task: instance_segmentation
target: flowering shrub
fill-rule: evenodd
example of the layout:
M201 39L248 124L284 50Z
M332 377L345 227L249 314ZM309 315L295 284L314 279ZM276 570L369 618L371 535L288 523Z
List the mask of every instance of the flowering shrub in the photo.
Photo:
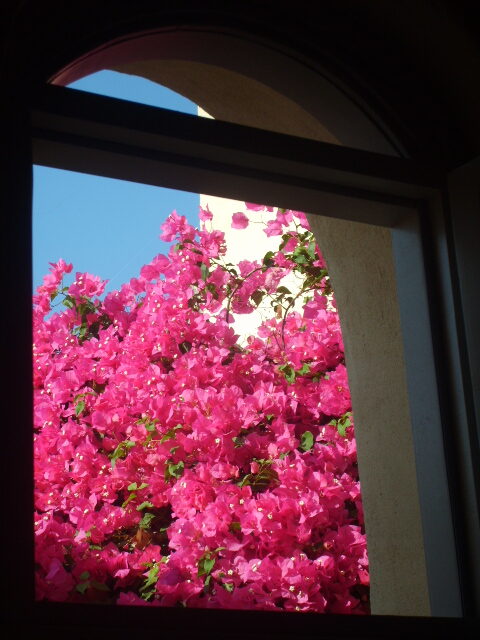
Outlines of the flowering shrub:
M174 211L162 226L162 239L175 240L168 257L159 255L141 269L140 275L100 301L105 282L87 273L77 273L73 283L64 287L63 278L73 267L62 260L55 263L34 296L34 390L36 585L38 600L175 606L306 611L341 613L368 613L369 575L352 414L340 327L324 262L302 213L278 209L265 232L280 239L278 252L268 252L261 262L226 263L223 232L194 229ZM234 314L248 313L269 299L273 315L240 347L232 325ZM298 290L292 293L281 281L289 273L298 277ZM236 213L232 225L243 229L250 222L246 213ZM53 301L62 302L64 311L49 315ZM212 214L203 209L200 219L208 221ZM293 310L300 300L303 312ZM247 211L261 208L247 203Z

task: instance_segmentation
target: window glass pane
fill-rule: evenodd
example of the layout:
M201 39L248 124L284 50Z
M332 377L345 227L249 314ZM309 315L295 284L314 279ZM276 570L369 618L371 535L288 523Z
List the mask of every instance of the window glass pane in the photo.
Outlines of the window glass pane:
M45 167L34 166L33 226L33 282L35 288L40 285L50 262L63 258L73 263L76 271L88 271L108 280L105 292L115 289L139 271L140 267L156 253L168 251L168 245L159 240L160 224L172 210L176 209L194 225L198 222L199 195L195 194Z
M145 267L122 264L122 286L116 284L106 296L93 269L77 273L63 262L56 262L34 299L35 471L37 591L38 600L345 613L368 613L368 566L350 399L339 322L325 264L301 213L202 196L198 231L176 212L162 224L162 240L172 243L167 256L146 249ZM132 231L125 245L110 241L109 227L118 224L114 214L99 234L117 257L129 258L144 204L139 199L123 223ZM89 256L88 224L80 243L87 251L83 264L93 262L102 245ZM56 237L62 253L65 230ZM58 305L50 316L49 305Z
M325 264L303 213L35 166L34 171L34 401L36 577L37 599L52 601L345 613L369 613L369 573L351 407L339 320ZM163 88L130 76L102 71L71 86L146 103L196 112L185 100L149 92Z
M166 87L138 76L107 70L103 70L80 79L70 84L69 87L75 89L111 97L172 110L197 116L197 107L193 102Z

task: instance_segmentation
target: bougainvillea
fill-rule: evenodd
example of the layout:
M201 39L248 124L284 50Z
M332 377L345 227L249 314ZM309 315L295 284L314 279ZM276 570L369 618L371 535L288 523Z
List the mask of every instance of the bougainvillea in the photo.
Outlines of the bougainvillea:
M174 211L162 226L162 239L173 241L168 257L159 254L122 288L100 299L106 283L87 273L77 273L71 285L63 283L72 266L59 259L34 295L34 401L36 580L37 600L115 603L129 605L202 607L353 613L368 613L368 565L351 405L340 327L325 265L303 213L278 209L265 230L268 236L279 236L278 252L268 252L260 262L226 263L223 233L205 228L212 215L204 209L200 216L205 225L197 231ZM268 300L272 316L241 346L232 324L235 314L249 313ZM243 230L259 205L247 205L246 212L235 214L232 225ZM286 274L295 274L299 284L294 292L283 284ZM62 312L51 313L52 305L61 305Z

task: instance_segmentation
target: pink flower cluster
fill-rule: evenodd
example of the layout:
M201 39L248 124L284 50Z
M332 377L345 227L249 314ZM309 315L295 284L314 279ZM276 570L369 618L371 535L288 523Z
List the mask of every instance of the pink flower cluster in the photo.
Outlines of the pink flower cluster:
M101 300L105 283L87 273L77 273L72 284L63 287L63 277L73 269L62 260L54 264L34 297L34 392L36 587L38 600L245 609L256 609L368 614L369 573L351 405L338 315L329 303L332 295L325 265L302 213L279 210L265 232L282 236L279 251L237 268L226 263L223 233L195 229L174 211L163 226L163 238L176 241L167 256L157 255L135 278ZM270 298L273 315L243 347L238 345L229 312L248 312ZM299 293L281 286L281 277L293 270L304 279ZM48 315L54 302L63 301L63 311ZM303 299L303 314L292 310L297 299ZM262 207L247 205L248 216ZM203 220L211 220L211 212L203 211Z

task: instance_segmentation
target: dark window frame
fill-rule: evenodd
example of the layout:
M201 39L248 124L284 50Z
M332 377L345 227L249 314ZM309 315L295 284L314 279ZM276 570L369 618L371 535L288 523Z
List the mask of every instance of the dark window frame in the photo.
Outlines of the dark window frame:
M53 86L46 86L35 95L31 111L32 161L38 164L174 188L307 210L314 214L323 212L325 203L331 197L337 217L393 228L412 223L422 242L426 240L430 206L444 187L444 176L437 170L403 159L331 145L222 122L208 120ZM32 603L33 587L24 584L33 579L33 530L19 539L32 541L20 569L24 590L12 598L11 621L44 628L58 634L77 628L89 633L101 629L118 630L121 637L130 637L139 624L145 629L157 629L160 624L164 633L175 632L180 628L205 629L205 636L210 635L213 626L222 638L227 628L238 630L227 637L353 637L360 638L383 632L392 635L392 618L387 616L357 617L283 614L279 613L233 611L104 607L70 605L62 603ZM453 631L460 628L461 619L423 619L403 617L395 619L393 633L399 635L423 627ZM21 508L32 506L32 497L28 493L32 475L28 465L28 476L23 476ZM20 583L12 570L12 584ZM31 400L24 409L31 413ZM338 206L339 201L346 203L343 209Z

